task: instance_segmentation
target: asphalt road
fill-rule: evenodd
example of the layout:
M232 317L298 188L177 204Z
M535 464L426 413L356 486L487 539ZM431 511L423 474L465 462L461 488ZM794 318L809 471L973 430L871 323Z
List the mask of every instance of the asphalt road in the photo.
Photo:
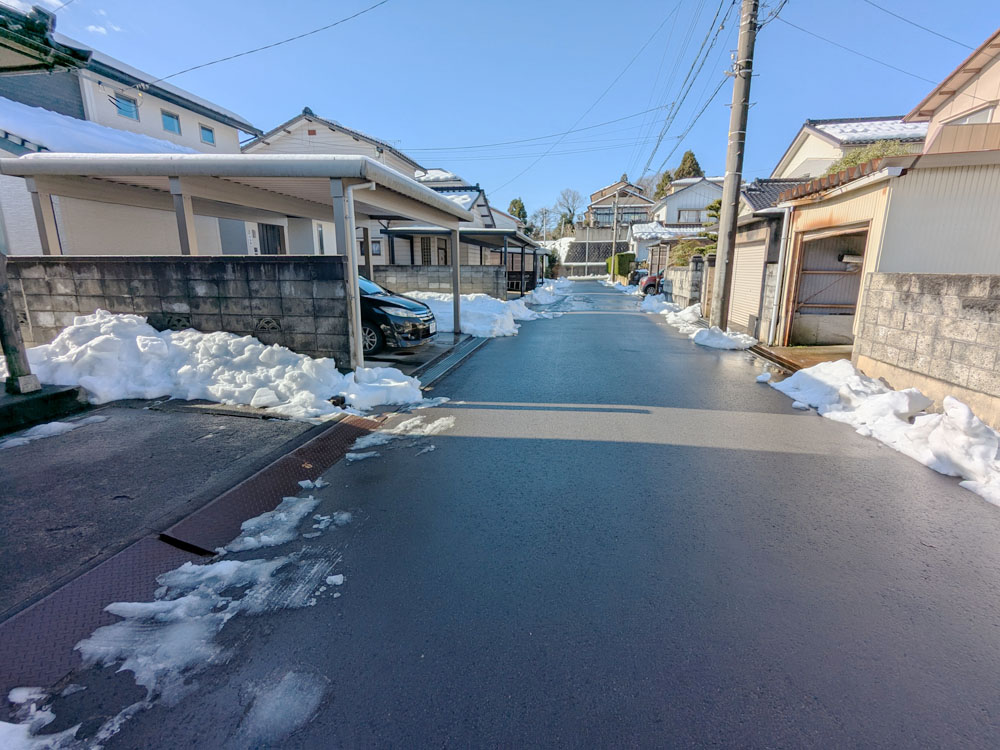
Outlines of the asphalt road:
M455 402L423 413L428 418L455 416L455 428L432 438L385 447L381 457L331 468L322 511L348 506L356 512L351 527L316 539L346 578L338 599L322 592L312 607L232 620L220 636L232 656L198 676L198 690L172 707L159 704L129 720L109 748L272 746L286 748L378 747L997 747L1000 743L1000 511L944 478L839 424L794 410L786 396L753 381L761 366L742 353L701 349L652 316L638 313L636 299L580 282L563 318L526 323L517 337L492 341L434 389ZM282 713L292 726L252 736L261 686L289 685L289 677L322 687ZM83 711L115 710L118 685L108 674L81 695L79 706L59 708L60 726L84 719ZM284 555L304 545L300 540L272 551Z

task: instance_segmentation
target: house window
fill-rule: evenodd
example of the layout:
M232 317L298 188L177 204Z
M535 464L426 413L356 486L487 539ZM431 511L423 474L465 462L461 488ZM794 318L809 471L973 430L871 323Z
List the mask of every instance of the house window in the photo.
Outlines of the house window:
M438 258L438 265L448 265L448 261L447 240L443 238L439 238L437 242Z
M322 224L317 224L317 240L318 244L319 254L325 254L325 245L323 228Z
M679 212L679 223L703 223L707 218L707 212L699 209L681 209Z
M991 122L995 106L987 106L950 121L946 124L964 125L971 124L986 124Z
M431 237L420 237L421 255L421 265L431 265Z
M373 256L381 256L382 254L381 240L371 240L371 250Z
M115 94L114 101L118 114L124 117L138 121L139 119L139 113L137 99L120 94Z
M165 131L179 135L181 134L181 123L178 115L165 111L161 110L162 126Z
M200 125L200 137L202 142L214 146L216 143L214 129L204 125Z

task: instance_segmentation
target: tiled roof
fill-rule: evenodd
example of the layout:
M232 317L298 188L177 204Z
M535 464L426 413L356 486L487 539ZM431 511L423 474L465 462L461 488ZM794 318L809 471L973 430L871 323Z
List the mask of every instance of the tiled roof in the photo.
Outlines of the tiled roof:
M920 142L926 137L927 123L905 123L901 117L876 117L874 118L854 118L815 120L807 120L806 124L826 134L843 144L858 144L871 143L881 140L892 140L906 142Z
M779 196L785 191L789 190L806 181L798 178L764 179L758 178L742 187L742 196L753 211L757 211L774 206L778 201Z

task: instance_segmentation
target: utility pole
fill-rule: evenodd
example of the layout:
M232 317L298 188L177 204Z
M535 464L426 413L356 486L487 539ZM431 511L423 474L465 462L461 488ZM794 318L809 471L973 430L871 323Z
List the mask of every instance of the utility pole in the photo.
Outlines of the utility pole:
M758 0L742 0L741 15L737 57L733 69L734 82L725 175L721 205L713 296L709 323L726 330L728 322L729 299L732 287L733 264L732 259L735 246L739 208L740 192L755 42L757 30Z
M613 225L611 265L609 276L609 281L613 284L615 280L614 278L616 269L617 242L618 224L618 191L616 188L613 204Z

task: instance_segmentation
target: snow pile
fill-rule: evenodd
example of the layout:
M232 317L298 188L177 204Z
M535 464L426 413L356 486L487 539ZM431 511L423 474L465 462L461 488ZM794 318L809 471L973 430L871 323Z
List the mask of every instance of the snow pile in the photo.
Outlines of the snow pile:
M27 350L32 369L42 382L63 385L80 385L88 391L91 403L99 404L118 399L172 397L186 400L201 399L230 404L249 404L295 419L322 419L343 411L328 400L341 395L349 406L363 411L380 405L418 403L422 398L419 381L393 368L369 368L342 375L331 358L314 359L277 345L268 346L252 337L221 332L203 333L190 329L182 331L157 331L138 315L116 315L100 310L91 315L79 316L52 343Z
M252 518L244 522L241 527L241 534L218 552L223 553L244 551L280 545L295 539L297 535L297 527L301 521L315 509L319 502L311 495L305 498L293 497L284 497L281 503L275 509Z
M757 340L753 337L746 334L731 332L725 332L716 326L706 329L702 328L689 335L696 344L711 348L731 350L744 350L756 344Z
M85 425L104 422L109 418L105 416L96 415L69 422L55 421L36 426L25 431L18 436L0 440L0 450L26 445L36 440L64 434Z
M952 397L946 397L942 405L943 413L924 413L934 403L917 389L894 390L860 372L848 360L838 360L800 370L788 378L771 386L792 398L804 408L813 407L824 417L851 425L859 434L870 436L942 474L963 478L961 486L980 495L990 502L1000 506L1000 461L998 457L1000 434L980 421L967 405Z
M629 295L633 295L637 296L641 295L640 287L636 285L624 285L617 281L613 283L610 282L607 277L602 277L601 284L605 286Z
M661 313L664 317L667 323L682 333L687 335L692 336L702 328L696 324L701 321L701 310L700 303L696 303L684 309L676 310L670 310L664 309Z
M609 278L607 274L598 274L596 275L572 275L568 277L569 280L574 281L595 281L606 282Z
M640 311L648 313L659 314L670 312L677 312L681 309L678 305L666 301L663 294L657 295L648 295L643 298L639 306Z
M534 298L532 292L521 299L503 301L485 294L461 294L461 332L474 336L488 338L517 335L519 327L516 322L554 317L558 314L531 310L525 303L550 304L536 300L547 297ZM454 332L453 295L449 293L429 292L407 292L407 296L422 302L430 307L436 319L439 331ZM550 291L543 291L543 295L556 294L554 285Z
M772 376L772 372L763 372L755 378L756 382L761 383L770 383Z
M525 295L524 301L530 304L539 305L547 305L556 303L560 301L566 296L570 294L573 282L561 277L559 280L545 280L544 283Z

